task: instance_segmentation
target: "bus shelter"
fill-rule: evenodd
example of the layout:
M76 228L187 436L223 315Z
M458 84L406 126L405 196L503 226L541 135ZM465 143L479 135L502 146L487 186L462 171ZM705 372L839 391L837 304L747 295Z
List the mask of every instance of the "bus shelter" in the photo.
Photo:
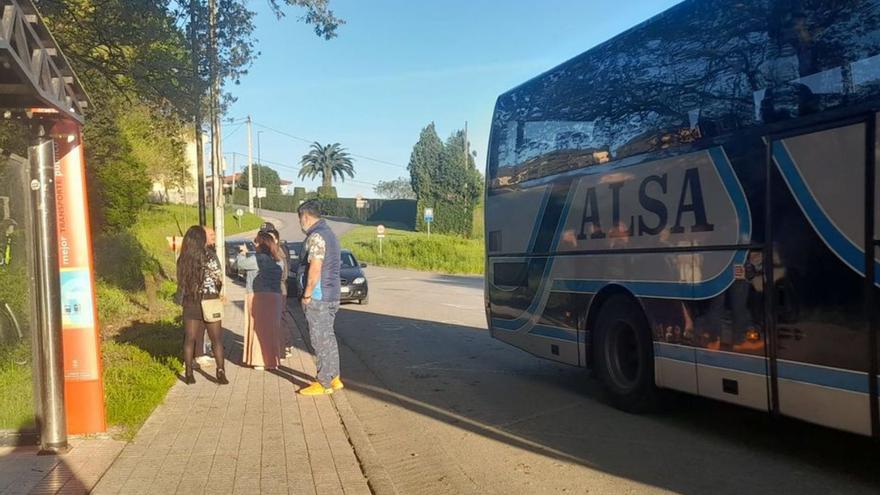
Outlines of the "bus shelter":
M43 452L66 450L68 434L105 431L104 403L88 211L81 130L89 98L31 0L0 0L0 355L5 355L10 366L21 366L33 376L30 390L9 399L29 404L11 412L19 416L4 419L6 423L18 421L18 431L38 433Z

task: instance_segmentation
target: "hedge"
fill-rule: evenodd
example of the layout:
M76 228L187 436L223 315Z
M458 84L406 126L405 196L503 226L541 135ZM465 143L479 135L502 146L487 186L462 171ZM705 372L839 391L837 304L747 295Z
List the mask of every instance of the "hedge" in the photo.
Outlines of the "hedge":
M356 223L367 224L384 224L390 227L411 230L415 229L416 219L416 200L405 200L367 199L365 208L357 208L355 198L321 199L323 214L330 216L347 218ZM285 212L295 212L301 201L316 198L316 193L307 193L301 188L296 188L294 195L269 195L262 199L262 209ZM233 199L233 203L239 205L247 205L247 192L243 190L235 190Z

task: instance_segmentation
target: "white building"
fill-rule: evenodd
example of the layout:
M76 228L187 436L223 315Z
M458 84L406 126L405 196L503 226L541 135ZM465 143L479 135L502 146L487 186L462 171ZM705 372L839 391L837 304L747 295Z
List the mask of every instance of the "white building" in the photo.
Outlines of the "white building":
M156 202L180 204L197 204L198 200L197 147L194 139L188 137L185 146L185 159L187 164L189 180L185 188L179 190L176 188L166 188L166 185L160 180L153 182L150 194L150 200ZM208 176L209 166L206 162L205 176ZM207 136L205 136L203 142L207 142Z

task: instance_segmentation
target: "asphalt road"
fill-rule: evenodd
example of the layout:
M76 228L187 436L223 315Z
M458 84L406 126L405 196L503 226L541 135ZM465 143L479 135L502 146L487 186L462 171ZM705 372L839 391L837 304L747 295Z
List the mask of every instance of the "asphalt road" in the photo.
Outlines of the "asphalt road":
M444 276L372 266L366 270L370 286L370 306L344 305L338 317L337 332L341 347L342 367L349 401L364 426L374 448L401 494L484 493L511 494L580 493L880 493L880 446L867 439L788 420L771 420L767 415L689 396L672 396L667 412L651 416L628 415L605 404L598 386L585 371L539 359L488 337L482 303L482 279Z
M305 239L305 235L302 230L299 223L298 217L295 213L291 213L268 211L263 211L261 216L275 223L283 241L301 241ZM328 224L337 236L340 236L357 225L354 224L327 219ZM250 232L231 236L227 236L227 240L238 240L245 239L252 240L254 236L255 232Z

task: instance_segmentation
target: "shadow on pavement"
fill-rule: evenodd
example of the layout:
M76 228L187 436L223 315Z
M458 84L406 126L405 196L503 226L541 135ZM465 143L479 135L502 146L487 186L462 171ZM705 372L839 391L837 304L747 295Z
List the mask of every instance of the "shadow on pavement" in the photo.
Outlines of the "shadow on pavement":
M782 492L808 482L793 467L829 477L869 494L880 487L880 472L877 468L877 444L869 439L786 419L773 420L766 414L691 396L672 396L664 413L646 416L629 415L611 408L603 401L601 390L586 371L542 360L491 339L486 330L377 314L342 307L336 321L344 376L348 390L478 435L553 459L570 462L634 481L682 493L740 493L756 486L758 492L777 488ZM297 326L306 324L297 304L290 304Z
M73 495L88 494L92 487L87 485L76 474L74 469L67 462L64 455L38 455L39 447L33 444L23 442L19 445L6 447L0 445L0 493L31 493L48 494L61 493ZM29 431L22 431L21 437L30 441L36 441Z

